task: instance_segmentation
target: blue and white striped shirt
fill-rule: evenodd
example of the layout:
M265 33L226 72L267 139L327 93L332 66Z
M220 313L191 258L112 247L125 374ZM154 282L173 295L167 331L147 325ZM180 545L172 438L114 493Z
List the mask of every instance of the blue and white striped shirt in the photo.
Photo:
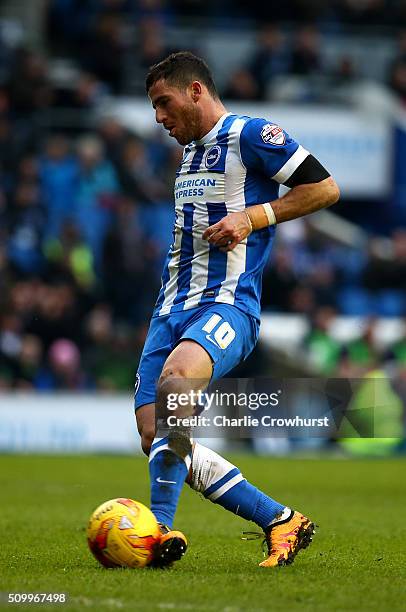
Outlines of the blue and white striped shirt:
M262 273L270 252L275 232L275 226L253 232L232 251L225 253L201 238L204 231L229 213L243 210L249 206L274 200L278 197L279 185L286 182L309 154L305 149L292 139L280 128L270 121L227 113L223 115L209 133L185 147L183 158L177 173L174 190L176 215L173 233L173 241L166 260L162 277L162 284L153 316L161 316L214 302L232 304L259 319Z

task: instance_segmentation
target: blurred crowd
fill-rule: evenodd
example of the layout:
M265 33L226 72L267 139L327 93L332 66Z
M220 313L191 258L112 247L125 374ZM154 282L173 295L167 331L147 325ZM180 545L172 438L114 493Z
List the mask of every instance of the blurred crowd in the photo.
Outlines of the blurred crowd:
M303 218L279 227L276 244L264 276L262 302L264 310L305 315L309 324L307 334L297 340L297 348L304 365L304 371L318 373L324 376L359 378L374 370L385 368L387 374L399 376L406 384L406 228L397 228L386 244L388 251L384 256L375 240L371 238L368 251L360 247L345 246L321 235ZM338 317L345 315L358 322L346 340L338 338L334 332ZM386 338L379 330L379 320L392 320L399 321L396 334Z
M242 20L257 24L267 20L294 22L314 21L318 23L364 25L397 25L406 19L406 3L402 0L332 0L327 3L323 0L291 0L285 3L270 0L266 3L255 0L249 5L241 0L89 0L49 0L49 15L57 21L68 17L70 31L76 33L84 32L89 26L90 22L106 12L134 21L147 17L158 18L167 23L183 24L186 18L206 19L225 18L229 22L236 20Z
M373 315L387 317L400 317L406 314L406 294L405 290L406 266L406 229L399 227L394 230L386 245L384 255L371 235L368 247L343 245L319 233L309 225L308 221L303 218L278 227L279 238L265 273L263 288L263 306L270 309L285 312L303 313L311 317L319 306L332 308L338 313L346 315L363 316Z
M81 70L68 88L54 81L49 63L42 55L0 34L0 389L130 390L134 382L134 373L157 292L164 256L170 241L173 217L172 184L182 149L163 139L160 131L146 140L108 116L96 122L93 113L107 94L122 93L127 22L140 23L139 48L134 57L142 72L167 52L160 29L184 16L200 15L201 1L125 0L49 0L47 14L48 40L52 54L63 50L76 60ZM341 368L343 355L369 355L372 349L363 337L358 348L337 346L330 337L325 322L338 314L405 317L406 231L395 227L387 242L387 256L378 255L372 244L370 252L323 239L302 219L286 230L280 229L278 243L264 276L263 307L268 310L307 314L314 326L304 346L311 360L319 363L320 372L332 374ZM271 24L260 30L258 49L226 87L229 97L261 99L271 76L287 70L304 76L322 69L317 26L298 25L297 43L288 58L281 28ZM398 23L406 2L343 0L330 3L297 0L289 3L256 3L250 6L250 18L298 20L311 19L319 24L328 19L340 23L379 22L383 13L386 23ZM92 122L73 129L48 124L48 111L59 107L89 111ZM248 16L245 3L224 1L204 3L205 13L226 18L232 13L241 18ZM371 353L371 365L393 358L400 363L406 363L405 338L381 354ZM406 90L406 37L402 35L402 51L393 66ZM348 76L352 67L344 63L341 71Z
M45 5L42 38L49 57L23 48L24 32L9 20L0 24L0 97L6 83L10 93L10 102L15 113L51 108L92 109L108 95L143 94L145 73L149 67L172 51L187 48L205 56L207 52L206 41L179 35L179 29L183 23L193 24L193 15L204 15L213 33L217 23L223 28L231 28L235 22L246 28L248 38L255 33L247 52L220 82L221 95L230 99L259 101L278 99L306 102L338 102L335 90L355 86L367 75L387 86L401 101L406 104L406 0L338 0L334 2L294 0L286 3L274 2L248 4L226 0L215 2L150 0L49 0ZM351 24L358 27L387 26L380 35L390 46L383 70L366 71L347 39L343 38L333 54L326 52L326 40L347 32ZM53 58L69 60L75 73L60 74L53 63ZM216 58L211 57L211 63L216 77Z
M112 119L102 121L95 132L89 132L72 139L61 133L45 133L32 144L22 139L20 148L13 137L21 126L5 115L0 124L5 147L1 146L0 235L0 386L34 387L40 389L74 388L130 389L133 384L134 370L158 287L163 258L170 239L172 216L170 184L179 161L179 150L153 140L145 142ZM11 139L16 146L12 161L6 138Z
M95 109L98 103L97 91L104 86L91 75L83 75L69 95L51 84L46 62L36 53L21 46L12 52L0 89L0 388L129 390L134 384L134 372L159 282L163 257L169 241L172 216L171 185L181 150L160 142L160 135L146 142L110 118L103 120L93 129L85 127L62 131L50 129L42 122L49 108L63 95L65 107Z
M323 34L327 33L333 36L351 27L387 28L389 40L398 39L398 47L386 69L386 85L406 103L406 36L402 28L406 28L406 2L402 0L301 0L256 2L183 0L172 2L161 0L50 0L45 18L47 42L54 53L73 58L85 74L93 76L114 94L130 92L142 93L145 70L175 49L169 32L186 24L198 24L198 19L203 17L211 28L251 27L257 31L258 35L252 51L230 75L221 92L225 97L247 100L268 100L278 95L280 77L313 78L314 82L300 90L300 102L329 100L331 89L354 85L363 75L363 70L352 53L342 49L333 62L327 60L324 50ZM178 33L175 50L191 46L191 40L182 40ZM197 52L204 55L204 42L194 39L192 44Z

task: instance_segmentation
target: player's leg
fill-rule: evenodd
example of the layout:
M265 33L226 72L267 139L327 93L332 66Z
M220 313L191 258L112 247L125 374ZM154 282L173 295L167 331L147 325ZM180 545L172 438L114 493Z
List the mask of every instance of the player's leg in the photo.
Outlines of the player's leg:
M193 451L191 487L203 493L206 498L243 518L254 521L263 528L268 527L274 520L285 512L285 505L277 502L246 481L238 468L216 453L196 442ZM235 307L223 304L213 304L200 319L192 323L183 334L182 338L192 339L204 347L211 357L213 364L213 379L220 378L244 359L251 351L256 342L258 327L256 321Z
M161 533L161 537L159 543L155 548L154 555L154 559L151 565L158 567L162 567L167 566L180 559L185 553L187 549L187 540L185 536L182 532L175 530L160 522L159 526ZM155 437L155 402L140 407L136 412L136 418L138 431L140 435L142 448L144 453L149 456L152 444Z
M313 532L313 524L306 518L270 497L246 480L237 467L213 451L196 442L193 449L190 484L193 489L203 493L206 498L243 518L254 522L264 530L269 550L269 559L261 565L272 566L291 562L298 550L308 544ZM192 339L203 346L211 356L214 366L214 378L220 378L247 356L255 344L257 333L255 321L234 307L222 304L209 309L201 319L193 323L185 332L182 337ZM207 335L207 329L214 325L213 329Z
M141 437L141 443L144 453L149 455L155 435L156 422L155 417L155 406L157 382L162 371L165 361L173 349L172 321L166 316L152 319L137 372L135 390L135 412L138 430ZM156 547L153 564L162 567L180 559L187 549L187 539L181 532L172 530L160 522L161 538Z
M273 567L291 563L299 550L309 545L314 531L314 525L307 517L278 502L250 483L245 479L238 468L215 452L195 441L193 452L190 483L191 488L203 494L205 498L243 518L255 522L263 531L268 547L269 557L259 565L266 567Z
M191 463L192 446L190 429L176 424L168 424L167 417L170 416L174 419L189 416L193 413L193 405L175 406L173 410L169 410L168 398L177 398L181 393L188 397L191 391L196 392L205 388L210 380L212 373L212 361L206 350L198 344L190 340L180 342L171 353L165 363L158 382L156 404L157 432L151 447L149 462L151 486L151 509L159 522L171 526L173 521L181 490L187 476Z

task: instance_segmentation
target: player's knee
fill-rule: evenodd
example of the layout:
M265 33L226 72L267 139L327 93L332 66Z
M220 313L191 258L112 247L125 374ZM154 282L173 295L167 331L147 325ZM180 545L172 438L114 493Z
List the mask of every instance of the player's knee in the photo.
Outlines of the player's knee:
M155 435L155 429L151 427L144 427L141 433L141 446L144 453L148 456L149 456L150 451Z
M180 364L178 365L164 367L158 382L158 395L166 397L172 394L178 394L185 390L185 380L187 380L187 373L185 367Z
M184 364L180 363L174 363L169 365L165 365L162 371L160 376L159 383L170 383L175 384L177 380L180 381L188 378L188 373L187 368Z

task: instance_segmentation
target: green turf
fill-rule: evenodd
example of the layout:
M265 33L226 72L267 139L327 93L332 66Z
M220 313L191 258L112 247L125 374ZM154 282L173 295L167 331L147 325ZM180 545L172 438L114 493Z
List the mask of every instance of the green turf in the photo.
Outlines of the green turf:
M320 526L312 546L299 554L293 566L274 570L257 568L262 556L259 541L244 542L239 539L242 530L255 527L205 500L186 488L182 495L176 523L189 537L190 547L184 559L170 570L104 570L87 551L85 528L88 517L95 507L105 500L120 496L132 497L148 503L147 465L143 458L103 457L59 457L1 456L0 461L1 530L0 553L0 592L68 592L70 605L56 606L48 605L45 609L87 610L179 610L225 612L284 610L316 611L343 610L404 610L405 560L405 460L276 459L245 456L233 457L246 476L278 499L309 514ZM17 610L44 609L41 605L14 605Z

